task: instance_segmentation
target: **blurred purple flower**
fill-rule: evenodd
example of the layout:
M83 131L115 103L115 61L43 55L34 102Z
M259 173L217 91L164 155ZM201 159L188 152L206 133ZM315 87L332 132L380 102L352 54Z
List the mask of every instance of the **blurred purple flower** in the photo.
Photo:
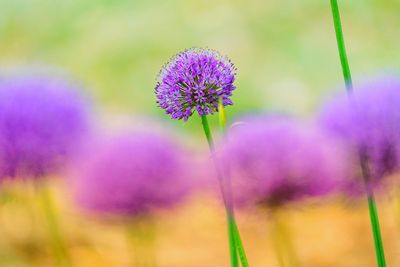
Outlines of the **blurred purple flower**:
M158 82L155 89L158 104L162 108L174 119L184 119L185 121L196 111L201 115L205 115L212 114L218 110L218 99L221 98L224 106L233 104L230 98L235 87L233 83L235 79L236 71L234 66L228 58L222 56L216 51L208 49L193 48L184 51L178 54L167 64L163 68L158 78Z
M353 147L353 151L356 156L359 152L362 158L368 165L370 176L368 182L372 185L378 183L382 177L391 174L399 168L400 150L400 79L393 77L382 77L364 83L357 87L353 94L351 99L344 95L330 102L325 105L320 116L320 122L323 127ZM362 181L361 173L358 166L355 166L354 178L353 182L358 180ZM355 165L360 163L355 161Z
M345 172L345 165L341 158L343 152L340 145L324 135L311 125L304 125L291 118L275 117L265 117L253 118L232 129L229 136L223 152L224 158L229 159L232 176L233 193L236 204L243 205L255 203L273 207L281 206L293 201L300 200L304 198L318 196L329 193L339 185Z
M86 103L74 86L64 80L41 76L17 76L6 78L0 82L0 178L8 177L37 178L58 171L73 153L87 132L89 127Z
M87 152L83 154L82 164L79 168L78 177L75 184L77 200L82 207L90 211L118 215L137 215L150 212L157 208L167 208L179 203L190 191L191 180L187 175L190 166L186 165L187 161L183 157L182 151L166 138L155 134L143 133L130 133L111 138L106 138L89 146Z

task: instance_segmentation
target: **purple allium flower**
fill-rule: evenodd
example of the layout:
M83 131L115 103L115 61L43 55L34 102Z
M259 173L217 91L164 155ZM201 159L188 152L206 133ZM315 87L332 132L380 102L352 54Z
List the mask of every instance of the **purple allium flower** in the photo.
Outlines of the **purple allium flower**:
M133 216L150 212L154 209L170 207L181 202L190 190L190 178L187 174L190 166L186 165L187 161L183 159L182 151L168 139L157 134L138 132L134 133L127 133L111 138L104 138L88 148L87 152L83 154L83 159L75 183L76 199L83 208L96 213L104 213L116 215L126 215Z
M306 125L292 119L274 116L254 118L238 126L232 128L223 152L225 158L229 161L232 175L233 195L236 204L243 205L254 203L265 205L269 207L277 207L303 198L323 195L331 191L339 184L344 173L344 165L339 156L343 153L338 145L311 125Z
M196 110L200 116L211 114L218 111L218 99L221 98L224 106L233 104L230 98L235 87L233 83L235 79L236 71L234 66L228 58L222 56L216 51L208 49L194 48L183 51L173 57L169 63L165 65L159 75L157 84L155 90L158 105L162 108L174 119L183 119L186 121Z
M357 87L350 100L345 94L329 102L325 105L320 116L320 122L323 127L353 147L353 151L355 155L360 154L361 158L367 162L370 176L368 183L374 184L380 181L382 177L391 174L399 168L400 152L400 79L393 77L382 77L366 82ZM362 181L360 167L355 167L354 180ZM353 163L358 165L359 161Z
M6 78L0 81L0 178L11 177L40 177L58 171L83 139L88 129L88 116L86 103L74 86L64 80L41 76L17 76Z

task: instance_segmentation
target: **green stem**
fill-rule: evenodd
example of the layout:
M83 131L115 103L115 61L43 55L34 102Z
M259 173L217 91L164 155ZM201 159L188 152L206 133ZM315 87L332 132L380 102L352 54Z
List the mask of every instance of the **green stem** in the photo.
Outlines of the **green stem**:
M382 240L377 210L372 188L370 188L369 184L369 176L367 162L362 161L364 160L360 156L360 163L367 190L368 202L370 218L374 241L376 253L377 261L379 267L385 267L386 265ZM337 42L343 75L345 81L346 89L349 94L352 93L353 89L352 79L347 57L342 28L338 4L336 0L330 0L331 7L335 29Z
M280 235L280 231L276 228L278 228L276 222L274 221L271 222L273 223L272 228L273 228L271 232L272 239L275 250L276 255L276 259L279 267L286 267L286 262L284 252L284 248L282 248L281 240Z
M248 261L247 258L242 241L241 240L241 239L237 225L234 220L233 228L234 226L234 231L235 239L238 255L242 265L242 267L249 267Z
M333 19L336 35L337 44L341 63L343 75L345 81L346 89L348 92L352 92L353 88L351 74L348 61L345 45L344 40L344 36L343 34L341 21L339 9L338 5L337 0L332 0L330 1L331 5L331 8Z
M365 188L367 195L369 211L371 226L373 235L378 267L386 267L385 257L384 252L383 245L380 228L379 223L378 214L374 197L373 188L370 184L371 182L371 173L369 167L369 163L368 159L365 154L359 151L359 161L361 169L362 176L364 180Z
M154 221L149 217L146 217L133 220L129 220L127 224L127 230L128 244L133 252L131 262L132 266L137 267L153 267L157 266L156 256L155 251L156 251L155 246L155 228Z
M383 244L382 239L379 222L378 214L373 192L372 191L368 193L368 202L369 212L372 230L373 232L374 242L376 253L377 260L378 264L379 267L386 267L386 263L385 258Z
M240 235L237 224L235 220L233 209L233 207L231 206L232 212L232 222L233 232L235 239L236 246L238 255L242 265L242 267L247 267L249 266L247 258L243 244ZM223 135L225 134L226 130L226 113L221 98L219 98L218 108L219 120L220 129ZM229 201L227 205L232 205L232 189L231 182L229 178L228 178L226 182L227 192L226 191L228 201Z
M204 114L202 117L201 115L202 124L204 132L205 133L209 148L211 153L214 154L214 143L210 128L208 122L207 118Z
M227 119L226 118L226 114L224 106L222 100L222 98L219 98L218 107L219 121L220 129L223 135L225 134L226 130L226 123Z
M238 259L235 242L234 228L235 222L233 214L230 208L228 207L226 198L224 193L222 172L217 161L215 157L215 148L213 139L206 115L201 116L203 129L206 137L211 154L213 160L216 167L218 178L220 185L227 216L227 221L229 241L230 257L231 267L239 267Z
M292 241L291 236L290 230L286 224L286 220L281 218L282 215L280 210L274 209L270 212L271 217L272 229L271 235L272 235L275 248L276 252L277 260L280 267L295 267L299 266L298 258L295 252L294 245Z
M230 254L231 262L231 266L239 267L238 259L238 256L236 248L236 242L237 244L235 232L236 224L233 214L229 212L227 212L228 231L229 243Z
M48 231L52 246L53 249L58 262L58 266L68 267L72 265L71 264L69 256L60 231L54 206L49 190L46 185L42 185L39 192L39 196L41 199L43 210L48 226Z

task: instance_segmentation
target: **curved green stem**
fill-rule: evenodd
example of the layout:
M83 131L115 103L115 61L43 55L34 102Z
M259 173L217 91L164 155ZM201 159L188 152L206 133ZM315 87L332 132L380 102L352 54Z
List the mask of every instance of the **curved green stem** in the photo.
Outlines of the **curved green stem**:
M373 189L370 184L371 176L369 165L368 157L363 153L359 150L359 164L360 162L362 176L364 180L365 188L367 195L368 204L371 226L373 235L378 267L386 267L386 262L384 252L383 244L379 222L378 214L375 201Z
M235 234L236 223L233 215L229 212L227 212L228 229L229 245L231 262L231 266L239 266L238 260L238 256L236 248L237 238L237 237Z
M61 233L57 219L57 217L52 199L49 190L46 185L42 185L38 192L42 203L43 210L48 226L48 231L52 246L53 249L58 262L58 266L67 267L71 266L70 258Z
M374 197L373 190L369 185L369 175L368 162L364 159L360 152L360 164L362 171L362 173L366 187L371 225L373 235L376 254L377 259L377 263L379 267L386 267L386 263L385 259L380 227L379 222L378 214ZM349 94L352 93L353 89L352 79L347 57L342 28L338 4L336 0L330 0L331 7L335 29L337 42L343 75L345 81L346 89Z
M378 264L379 267L385 267L386 265L382 239L379 222L378 214L374 197L372 190L368 195L368 203L370 219L373 233L375 247Z
M286 220L281 218L282 214L280 210L276 209L272 209L270 213L271 219L271 234L275 248L276 252L277 260L280 267L297 267L300 265L292 240L290 230L286 224Z
M229 241L230 257L231 267L237 267L239 266L237 253L236 248L234 230L235 220L232 212L228 205L227 200L224 193L226 191L223 187L223 175L219 165L215 156L215 150L214 143L210 128L208 122L207 117L205 115L201 116L203 128L208 144L211 154L213 160L216 167L218 178L220 185L225 208L226 209L227 221Z
M233 225L234 229L235 241L237 249L237 252L242 265L242 267L249 267L249 265L246 254L244 248L239 232L236 222L235 224L235 221Z
M331 5L331 8L333 19L335 30L338 49L342 68L343 76L345 81L346 89L348 92L352 92L353 88L352 79L348 61L345 45L344 41L344 37L342 27L339 9L338 5L337 0L332 0L330 1Z
M203 130L205 134L210 151L213 155L214 151L214 143L213 139L209 125L207 117L204 114L201 118L202 122Z
M249 266L247 258L245 251L238 228L234 215L233 209L232 207L233 230L233 234L234 234L237 251L242 267L247 267ZM220 129L223 135L225 134L226 130L226 113L221 98L219 98L218 112L219 116L219 121ZM229 178L228 178L226 182L227 190L227 197L228 199L232 199L231 184L231 182Z
M140 218L129 220L127 223L127 231L128 245L133 252L129 255L132 255L131 267L157 267L156 248L156 231L154 222L152 217L145 216Z
M227 119L226 118L226 114L224 106L222 102L222 98L219 98L218 107L219 123L222 134L225 134L226 130L226 123Z

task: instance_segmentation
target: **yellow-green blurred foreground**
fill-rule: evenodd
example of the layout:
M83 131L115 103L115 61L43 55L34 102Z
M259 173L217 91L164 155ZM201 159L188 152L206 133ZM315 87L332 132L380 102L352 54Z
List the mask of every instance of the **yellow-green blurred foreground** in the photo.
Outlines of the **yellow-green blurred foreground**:
M364 200L357 203L347 203L342 200L328 203L313 204L290 209L279 215L285 222L293 239L294 246L300 266L321 267L332 267L375 266L375 255L372 236L370 230L368 211ZM154 246L157 266L164 267L172 267L199 266L204 267L229 266L229 259L226 228L223 210L220 203L214 199L212 195L198 195L182 207L167 213L161 213L153 219L155 223L154 228L157 235ZM136 250L143 251L140 247L132 247L131 241L127 237L128 229L125 225L112 220L100 220L82 213L72 206L68 195L60 188L63 183L53 184L55 188L52 192L59 210L59 217L73 265L81 267L92 266L104 267L135 266ZM41 216L40 201L33 196L32 188L22 186L27 191L13 191L15 196L2 200L1 217L0 266L57 266L49 244L45 221ZM251 266L278 266L272 241L271 220L264 212L254 210L238 213L238 221ZM397 266L400 261L399 249L400 225L399 211L393 194L390 199L386 197L379 198L382 231L388 266ZM136 241L133 246L141 244L146 246L146 241Z

